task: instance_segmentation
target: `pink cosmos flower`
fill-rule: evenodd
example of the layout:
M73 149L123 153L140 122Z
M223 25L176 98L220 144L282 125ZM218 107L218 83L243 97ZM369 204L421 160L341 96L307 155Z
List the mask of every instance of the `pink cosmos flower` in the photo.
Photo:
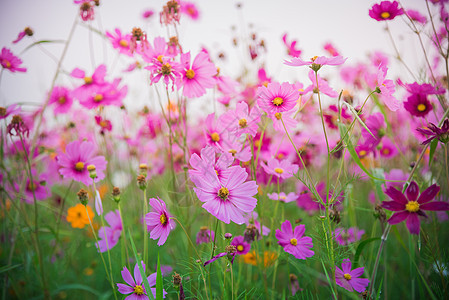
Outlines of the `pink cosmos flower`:
M30 27L26 27L24 30L19 33L17 38L13 42L13 44L15 44L22 40L25 36L31 36L35 33L33 31Z
M114 49L118 49L120 53L127 55L132 57L133 55L130 50L131 34L122 35L120 29L116 28L115 30L115 34L108 31L106 31L106 35L109 39Z
M432 110L432 106L428 98L429 94L430 95L444 94L446 92L444 88L436 88L429 84L424 83L424 84L413 83L411 84L403 84L400 81L399 84L405 87L407 92L411 94L407 97L407 101L404 102L404 107L411 115L419 117L424 117Z
M227 142L229 135L228 128L223 124L221 119L215 120L215 113L207 115L205 122L204 121L205 127L204 132L206 139L207 144L212 146L218 151L224 151L222 145Z
M181 54L181 63L185 69L181 71L182 77L182 84L178 84L178 90L182 85L183 89L183 95L189 98L200 97L206 93L206 88L210 88L214 87L215 83L214 77L216 73L216 68L213 63L211 63L207 54L203 52L198 53L193 62L190 66L190 52L183 54Z
M20 106L17 105L17 104L13 104L9 106L5 108L6 107L0 107L0 120L4 119L11 115L15 115L19 113L21 110Z
M249 113L249 108L247 102L242 101L236 104L236 110L229 110L224 114L220 118L221 122L227 127L229 131L239 137L243 134L247 134L254 137L256 135L258 128L258 124L260 121L261 112L259 111L258 107L253 107Z
M189 170L189 174L192 181L196 184L198 181L202 181L205 173L211 169L212 166L220 181L227 181L230 173L232 169L239 166L230 167L234 160L231 154L226 152L222 153L217 160L216 153L213 147L209 146L205 146L201 151L200 156L195 153L192 154L189 162L193 169Z
M170 232L170 231L174 229L176 225L174 221L170 220L171 216L167 210L165 202L159 198L150 198L149 201L150 205L153 210L145 215L145 221L147 225L147 229L150 233L150 238L154 240L159 239L157 245L159 246L163 245L166 241Z
M75 5L76 4L80 4L80 16L83 21L93 20L94 18L94 8L95 2L91 0L74 0Z
M231 243L231 245L235 246L237 251L236 253L239 255L243 255L248 253L249 252L251 248L251 244L248 243L244 241L244 237L242 236L237 236L235 237L234 237Z
M319 56L315 56L308 61L305 61L300 58L294 58L290 61L284 61L284 65L285 64L289 66L302 66L307 65L315 71L318 71L322 66L327 65L334 65L332 66L344 64L347 59L348 58L343 58L343 56L334 56L330 58L323 56L317 57Z
M215 235L214 231L210 230L206 227L201 227L197 234L196 239L197 246L203 243L209 243L213 241L215 237Z
M338 244L341 245L347 245L351 243L353 243L361 239L362 235L366 232L364 230L360 230L355 227L350 227L347 231L343 228L336 228L334 232L334 237Z
M97 177L95 178L95 182L102 180L105 176L104 171L106 168L107 162L103 156L94 156L94 144L87 141L73 141L66 146L66 153L59 154L56 158L60 167L59 172L65 178L69 178L87 185L91 185L93 181L90 177L87 168L88 165L94 165L96 168Z
M26 185L22 195L19 197L24 201L29 204L34 204L34 195L38 201L47 199L51 194L50 188L48 185L48 174L44 173L38 174L36 170L32 169L33 181L32 183L29 177L26 180ZM9 187L11 193L18 194L20 189L19 185L16 183L14 183L13 187Z
M273 115L276 113L280 113L288 111L294 108L299 98L299 92L289 83L285 82L281 84L277 82L268 83L267 87L263 86L258 88L257 93L259 96L257 100L257 103L262 110L268 113L268 115Z
M232 138L227 140L220 146L223 151L231 154L233 158L242 162L247 162L251 159L252 155L251 150L248 144L238 140L237 138L232 140Z
M289 161L285 159L280 161L275 158L271 158L267 163L268 164L262 163L262 166L266 173L273 175L278 178L281 179L286 179L291 177L296 173L297 173L299 168L297 164L293 164Z
M327 43L323 46L324 50L328 52L331 56L335 57L336 56L340 56L339 52L337 50L333 45L333 44L329 42Z
M117 283L118 291L122 294L131 294L124 299L129 300L149 300L141 274L139 269L137 262L134 268L134 279L130 272L125 266L121 272L123 280L128 284ZM153 298L156 298L156 288L151 288L151 287L156 285L156 281L157 273L153 273L146 278L153 294ZM145 273L146 267L142 260L141 264ZM167 293L163 289L163 295L164 299Z
M111 131L112 129L112 125L111 121L104 119L100 116L96 115L98 116L95 116L95 120L97 124L98 125L99 125L101 129L100 133L103 134L106 132L104 131Z
M400 102L392 95L395 91L395 86L393 81L385 78L388 70L387 67L380 65L378 69L377 76L377 86L380 90L380 97L388 108L392 111L397 111L400 107Z
M93 76L86 76L86 72L78 68L76 68L72 71L70 75L75 78L83 79L84 83L80 86L73 90L73 97L83 102L86 96L90 95L91 90L96 88L96 86L102 86L105 82L106 66L102 64L97 67L92 75Z
M296 201L297 197L297 194L293 192L291 192L288 194L287 194L283 192L278 193L273 193L267 194L268 198L272 200L280 201L286 203Z
M362 267L351 270L352 265L350 259L344 259L342 265L342 269L336 266L335 277L336 283L340 286L351 292L355 290L360 293L364 292L369 284L369 279L359 278L364 272L364 268Z
M382 208L396 212L389 218L388 223L392 225L397 224L407 219L407 227L410 233L418 235L420 231L420 221L419 216L427 217L425 210L430 211L445 211L449 210L449 203L440 201L432 201L441 189L435 183L429 187L420 194L418 185L413 180L405 191L405 195L401 192L393 187L389 187L385 193L394 201L386 201L382 202Z
M181 2L180 0L180 4L181 12L182 13L188 16L193 20L198 20L199 18L199 12L195 4L191 2L183 1Z
M409 10L406 11L406 13L410 18L411 19L416 22L420 23L423 25L425 25L427 22L427 18L418 11L409 9Z
M161 61L164 56L168 56L170 57L175 56L170 53L169 52L168 45L166 41L163 37L155 37L153 41L153 47L149 42L145 48L144 52L142 53L142 57L145 61L152 64L155 59Z
M142 17L145 19L149 19L154 15L154 11L151 9L147 9L142 13Z
M49 104L53 104L55 105L54 112L57 113L67 113L70 109L72 105L73 101L72 94L70 90L65 87L59 86L53 88L49 101Z
M119 210L115 210L117 211L112 211L105 215L105 219L110 226L105 226L100 228L98 232L98 237L102 240L99 240L96 246L99 252L105 252L113 248L118 242L122 232L123 228Z
M282 37L283 42L287 49L287 54L292 57L295 58L300 56L302 52L301 50L297 49L296 50L296 45L297 41L287 42L287 33L285 33Z
M372 8L369 11L369 16L374 19L378 21L391 20L395 18L396 16L404 14L403 9L397 7L399 6L399 5L397 1L383 1L379 4L374 4Z
M127 86L120 87L118 86L121 80L122 79L116 79L111 83L106 82L100 86L96 86L84 92L80 98L79 97L80 104L89 109L96 108L100 106L100 105L104 106L108 105L121 106L123 98L127 95Z
M278 239L278 243L283 247L285 252L290 253L298 259L305 259L311 257L315 254L313 250L309 250L313 247L312 238L305 236L303 236L305 232L305 225L301 224L297 226L292 231L292 226L289 220L285 220L281 226L281 230L277 229L275 235L276 239Z
M238 224L243 224L245 220L242 214L252 212L256 206L258 200L253 197L257 192L258 187L255 181L251 181L245 182L248 176L247 172L242 167L233 168L227 179L220 181L213 168L205 172L203 181L196 182L198 187L194 188L199 200L205 203L201 206L218 219L228 224L232 221Z
M0 62L1 66L5 69L7 69L11 72L25 72L28 70L25 68L20 67L21 63L22 65L22 60L15 56L10 50L6 48L2 48L2 50L0 56Z
M268 77L266 72L264 68L260 68L258 71L258 77L259 85L263 85L266 86L272 81L270 77Z
M329 86L326 80L322 79L319 75L316 75L314 71L310 70L308 74L308 78L312 81L312 85L308 86L303 92L303 94L310 92L318 93L318 91L322 94L324 94L330 97L334 98L338 97L338 93ZM317 83L316 76L318 79L318 85Z
M398 151L395 145L389 138L385 137L382 140L381 145L379 151L381 157L387 158L389 159L395 157L398 153Z
M162 77L167 89L170 82L172 82L172 90L174 90L174 84L178 79L181 75L182 68L181 64L177 63L178 62L173 61L171 57L160 57L157 59L153 60L151 64L144 68L151 71L150 80L151 78L151 84L157 83Z

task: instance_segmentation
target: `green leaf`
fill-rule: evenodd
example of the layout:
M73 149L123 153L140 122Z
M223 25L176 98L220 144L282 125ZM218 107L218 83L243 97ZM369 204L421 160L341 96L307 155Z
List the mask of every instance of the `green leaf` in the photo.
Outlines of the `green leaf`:
M344 103L352 113L360 124L364 127L366 131L375 138L376 138L363 121L360 119L359 114L352 106L345 102Z
M21 53L22 54L31 48L37 45L45 43L66 43L66 41L64 40L39 40L41 41L37 41L26 47Z
M435 140L432 140L430 144L429 161L429 166L430 166L433 160L433 158L436 148L438 144L438 139L433 139Z
M16 268L22 265L23 264L15 264L17 265L13 265L5 266L0 268L0 274L11 270Z
M162 277L160 264L159 253L158 254L157 268L156 287L156 299L158 300L162 300L163 298L163 281Z
M142 277L145 288L146 292L147 290L147 295L150 299L154 300L154 298L146 276L141 262L141 258L138 254L130 231L128 229L128 236L130 240L132 248L141 276Z
M337 297L333 287L333 284L330 279L325 266L323 261L321 258L321 261L323 268L324 271L329 285L331 289L332 293L334 297L334 299L337 299Z
M381 287L383 283L384 277L382 276L378 291L377 290L376 300L379 300L380 298L381 290L380 286Z
M368 244L374 241L379 240L380 240L380 237L373 237L375 238L370 238L366 240L365 240L358 245L354 258L354 267L355 269L358 265L359 258L361 254L364 247Z

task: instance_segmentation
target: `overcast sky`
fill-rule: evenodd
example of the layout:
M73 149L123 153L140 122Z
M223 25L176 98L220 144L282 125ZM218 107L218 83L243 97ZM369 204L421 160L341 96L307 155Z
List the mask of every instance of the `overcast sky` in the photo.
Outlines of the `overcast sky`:
M200 21L192 21L184 16L179 27L179 31L184 50L190 50L194 56L199 51L201 46L206 46L215 56L221 51L226 52L227 61L218 63L225 74L236 75L242 70L242 53L232 47L232 40L235 34L230 27L235 26L238 34L255 31L259 37L264 39L268 52L267 68L269 73L279 80L294 80L296 75L290 67L281 64L286 57L281 38L283 33L288 33L290 39L298 39L298 45L303 51L303 58L326 54L323 49L324 43L329 41L333 43L343 56L348 57L347 65L366 58L367 53L377 50L381 50L393 56L394 52L383 25L368 16L368 11L375 2L362 0L322 0L318 1L254 0L237 1L233 0L201 0L195 1L200 11ZM28 68L27 74L4 72L0 85L0 106L17 102L42 101L45 93L49 88L56 68L56 62L36 47L20 54L32 41L27 37L15 46L11 43L25 26L33 28L36 40L66 40L75 19L78 15L78 6L69 0L0 0L0 46L9 48L24 61L23 65ZM166 1L152 0L103 0L100 7L96 7L96 19L91 23L94 27L112 31L116 27L128 33L133 27L141 27L145 29L150 40L159 35L166 36L166 29L161 27L157 15L149 22L140 17L144 10L149 8L159 12ZM90 33L85 27L78 25L63 64L63 69L70 72L75 66L91 71L94 65L105 63L109 66L115 65L113 72L115 77L124 75L119 72L126 67L131 60L121 58L116 63L116 52L96 34ZM409 41L416 39L401 19L398 18L390 22L392 31L406 60L413 66L423 62L422 53L415 43ZM42 47L58 58L61 54L64 44L46 44ZM410 8L425 12L425 1L403 1L403 4ZM392 64L392 74L405 74L399 64ZM137 94L140 89L132 79L130 95ZM71 84L69 78L62 76L57 81L61 84ZM244 3L239 11L235 5L240 2ZM138 77L141 82L145 85L145 78ZM130 76L125 82L130 84ZM89 47L90 39L93 46Z

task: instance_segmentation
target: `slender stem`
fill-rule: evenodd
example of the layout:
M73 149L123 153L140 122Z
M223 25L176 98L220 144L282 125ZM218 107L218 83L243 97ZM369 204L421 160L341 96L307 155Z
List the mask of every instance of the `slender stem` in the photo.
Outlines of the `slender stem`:
M143 211L143 224L144 244L144 250L143 259L145 264L148 265L148 235L147 228L145 220L145 216L148 211L148 201L146 195L146 187L143 191L143 200L144 204Z
M449 176L448 159L448 148L447 144L443 144L445 145L443 146L445 151L444 150L445 154L445 166L446 176L448 184L447 187L449 187Z
M120 216L120 217L122 224L122 232L123 234L122 243L124 243L125 250L126 252L127 263L129 270L130 268L130 262L128 250L127 244L126 233L124 222L123 220L121 206L119 201L118 206L118 208Z
M55 229L56 243L60 242L59 241L59 232L61 219L62 213L64 210L65 202L70 191L72 186L73 186L74 180L72 180L62 200L61 206L59 212L57 216L56 223L56 231ZM54 248L53 253L54 254L57 248L57 243Z

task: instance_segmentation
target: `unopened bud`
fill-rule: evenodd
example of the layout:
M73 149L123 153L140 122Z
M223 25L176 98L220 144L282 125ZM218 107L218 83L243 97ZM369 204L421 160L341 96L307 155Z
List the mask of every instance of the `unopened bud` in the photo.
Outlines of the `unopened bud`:
M182 282L182 278L179 274L175 272L173 276L172 274L173 280L173 287L177 290L179 290L179 287Z
M86 190L82 189L81 188L77 194L78 198L81 203L82 204L86 206L88 202L88 194Z
M146 189L147 185L146 178L146 176L142 175L138 175L137 178L137 182L138 186L142 191Z
M88 165L87 168L88 172L89 170L89 174L90 178L94 179L97 178L96 168L95 166L91 164L92 165Z
M225 239L232 239L232 234L230 233L225 233L224 235Z
M112 192L112 196L115 202L118 203L120 202L121 194L120 188L116 187L114 187Z
M140 175L144 175L146 178L147 174L148 168L147 164L143 163L142 162L139 166L139 173Z

